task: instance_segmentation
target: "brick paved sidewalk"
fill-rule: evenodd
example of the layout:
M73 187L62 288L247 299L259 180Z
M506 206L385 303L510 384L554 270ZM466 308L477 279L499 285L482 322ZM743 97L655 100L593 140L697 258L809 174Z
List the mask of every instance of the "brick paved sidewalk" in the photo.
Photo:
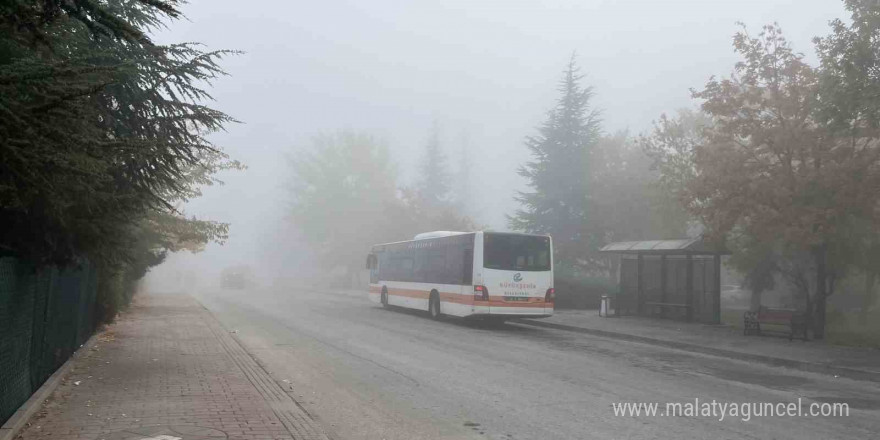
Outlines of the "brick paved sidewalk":
M253 440L327 439L322 429L243 349L210 313L191 297L171 295L139 295L130 310L98 336L98 342L85 354L76 358L71 372L19 437L25 440L138 440L149 438L160 440L221 440L225 438Z

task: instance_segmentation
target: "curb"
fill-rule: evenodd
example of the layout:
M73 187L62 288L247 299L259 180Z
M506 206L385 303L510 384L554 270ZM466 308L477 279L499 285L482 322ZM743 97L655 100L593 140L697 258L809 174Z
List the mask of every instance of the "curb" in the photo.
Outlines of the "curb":
M687 343L647 337L625 333L602 330L552 323L542 322L529 319L517 319L513 322L527 325L554 329L646 344L671 348L689 352L698 353L744 361L756 362L772 366L789 368L808 372L839 376L862 381L880 382L880 372L876 372L847 367L761 355L698 345Z
M254 354L249 351L239 338L231 334L229 330L223 326L222 322L196 297L192 295L188 295L203 309L208 321L208 326L228 355L269 405L276 416L295 440L329 440L335 437L295 399L285 391L265 368Z
M85 353L97 343L100 331L95 333L70 356L65 363L54 372L13 414L0 428L0 440L14 440L28 424L33 415L42 408L43 402L48 399L62 381L67 375L73 366L73 361L77 359Z

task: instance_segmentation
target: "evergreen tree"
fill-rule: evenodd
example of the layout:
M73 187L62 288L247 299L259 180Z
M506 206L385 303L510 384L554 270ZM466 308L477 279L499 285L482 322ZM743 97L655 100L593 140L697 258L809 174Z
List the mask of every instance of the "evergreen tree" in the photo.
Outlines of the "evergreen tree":
M0 252L38 264L74 264L85 256L99 267L98 292L99 314L109 320L133 292L135 281L164 258L166 252L184 249L198 251L208 242L224 242L228 225L185 217L179 208L186 200L199 195L199 186L220 183L213 175L221 169L242 168L206 139L207 135L223 128L233 118L204 104L212 99L204 87L224 73L216 61L228 52L205 51L197 44L155 45L148 33L179 16L176 0L10 0L0 7L0 176Z
M471 171L468 136L463 132L460 139L460 146L458 168L455 176L454 187L455 209L463 215L469 215L472 201L471 192Z
M439 138L439 129L437 124L435 123L426 145L425 151L420 168L421 174L418 178L418 195L421 203L428 209L439 207L447 202L447 198L450 191L449 173L447 167L446 158L442 150Z
M5 225L0 237L0 249L38 263L68 263L85 256L108 263L136 259L142 248L131 245L144 235L142 228L153 228L149 235L169 240L222 241L227 233L224 224L186 220L175 206L198 193L197 186L217 181L210 176L220 168L238 167L204 137L222 128L232 118L203 104L211 98L203 86L224 73L216 63L225 52L205 52L198 44L154 45L146 35L152 29L177 16L177 1L141 0L90 1L15 1L0 7L0 114L0 223Z
M591 194L592 177L590 161L600 137L600 125L599 112L591 107L592 88L581 86L582 76L573 55L564 73L559 86L560 97L555 108L549 112L546 122L538 129L539 133L526 139L526 145L534 158L519 169L519 174L527 179L531 191L521 192L515 199L523 205L514 216L507 217L511 228L532 233L547 233L553 236L557 259L561 264L591 268L596 266L591 254L605 240L600 228L591 225L593 198Z

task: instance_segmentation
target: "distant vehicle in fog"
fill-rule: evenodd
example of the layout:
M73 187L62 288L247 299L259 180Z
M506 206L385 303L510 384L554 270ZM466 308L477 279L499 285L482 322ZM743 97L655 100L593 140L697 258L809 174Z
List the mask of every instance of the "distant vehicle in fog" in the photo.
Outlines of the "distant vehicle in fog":
M221 273L221 285L223 288L234 289L243 289L252 285L254 281L253 272L249 266L240 266L226 267Z
M436 231L417 235L414 240L375 245L367 259L367 267L370 271L370 299L386 307L390 305L425 310L435 319L443 315L494 318L500 320L512 317L545 317L553 315L555 298L552 253L552 241L549 236L516 233Z

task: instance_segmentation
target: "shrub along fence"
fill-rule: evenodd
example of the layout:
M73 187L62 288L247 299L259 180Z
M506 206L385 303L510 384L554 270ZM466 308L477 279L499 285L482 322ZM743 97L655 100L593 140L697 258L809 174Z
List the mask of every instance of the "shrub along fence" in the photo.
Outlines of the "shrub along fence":
M0 424L6 421L93 333L97 326L96 300L97 292L97 269L86 261L77 266L63 269L52 267L40 269L11 257L1 257L0 262Z

